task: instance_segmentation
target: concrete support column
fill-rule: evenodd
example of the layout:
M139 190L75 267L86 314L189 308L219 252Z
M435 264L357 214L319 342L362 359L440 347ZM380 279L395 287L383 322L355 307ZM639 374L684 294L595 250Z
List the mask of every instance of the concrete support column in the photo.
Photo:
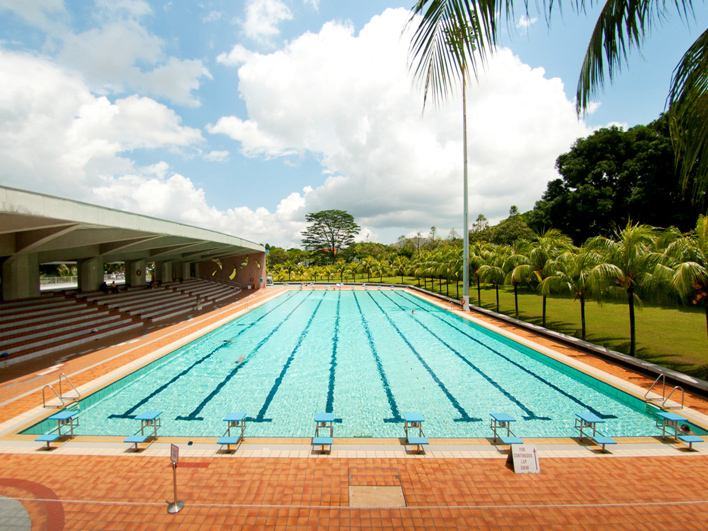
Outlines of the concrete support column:
M38 257L36 253L28 253L19 255L13 260L6 260L2 265L2 286L3 300L8 301L21 299L38 297L40 296L39 281L39 268Z
M172 281L173 262L155 262L155 280L163 282L168 282Z
M125 281L132 286L146 286L145 275L145 260L125 261Z
M89 292L98 290L103 282L104 273L103 268L103 260L100 258L94 258L79 261L78 266L78 287L81 292Z
M191 278L190 271L190 264L187 262L183 262L181 263L175 263L173 267L174 267L174 271L177 279L181 278L187 280L185 279Z

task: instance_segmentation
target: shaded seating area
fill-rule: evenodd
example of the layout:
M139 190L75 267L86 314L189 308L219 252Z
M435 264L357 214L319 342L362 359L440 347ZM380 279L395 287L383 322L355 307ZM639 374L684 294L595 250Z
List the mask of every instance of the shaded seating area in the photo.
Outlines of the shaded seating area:
M217 440L217 444L227 447L226 451L231 453L231 445L240 445L243 441L245 437L245 424L246 412L231 412L222 419L227 423L227 429L223 436L222 436ZM232 429L237 430L234 435L231 431Z
M511 423L516 421L515 418L505 413L490 413L491 418L490 421L490 427L493 431L493 439L496 444L497 439L501 440L502 444L508 445L517 444L523 444L523 440L512 433L511 428ZM506 431L506 434L499 434L497 430Z
M598 424L604 424L605 420L591 413L576 413L575 424L576 429L579 429L579 437L581 442L585 436L583 432L584 429L592 430L592 435L588 435L597 445L601 446L601 451L606 452L606 445L613 445L618 443L613 438L602 434L597 429Z
M50 416L49 419L58 421L56 431L52 430L52 431L39 436L34 440L46 443L46 449L49 450L53 448L51 445L52 443L63 442L74 437L74 428L79 425L78 411L66 409ZM62 427L69 429L69 433L62 433Z
M161 425L160 415L163 413L160 411L146 411L136 416L135 419L140 421L139 435L137 432L133 435L127 437L123 442L134 445L134 451L138 451L147 447L158 438L157 430ZM140 445L147 443L147 446L141 448ZM149 428L153 428L151 434ZM148 428L148 434L144 433Z
M319 452L322 453L330 453L333 441L333 429L334 415L331 413L317 413L314 418L316 425L315 434L312 440L312 444L313 448L320 447Z
M415 412L406 412L402 414L404 421L404 427L406 439L406 445L416 446L416 453L424 453L424 449L423 447L429 444L428 438L424 434L422 425L425 420L422 414Z

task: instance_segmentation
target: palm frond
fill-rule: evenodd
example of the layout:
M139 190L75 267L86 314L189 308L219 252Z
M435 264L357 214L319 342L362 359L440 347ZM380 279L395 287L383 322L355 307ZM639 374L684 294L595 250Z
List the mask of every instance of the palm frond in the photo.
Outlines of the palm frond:
M611 82L627 60L629 52L632 48L640 49L647 30L656 22L660 22L667 16L666 0L606 0L590 39L583 62L577 88L576 109L579 115L587 109L591 99L604 83L606 70ZM681 17L684 18L693 13L692 0L674 0L673 3ZM577 10L584 10L586 3L592 5L593 0L576 0Z
M695 199L703 201L706 188L708 187L708 29L692 44L673 73L669 101L670 131L682 184L685 191L691 183L691 176L695 175L692 192Z
M483 63L488 52L493 51L497 38L497 9L505 4L510 7L513 0L418 0L414 6L407 27L417 21L417 26L413 35L409 52L409 67L424 87L424 106L430 93L435 103L442 103L450 95L461 79L468 78L470 74L477 75L480 66L479 62Z

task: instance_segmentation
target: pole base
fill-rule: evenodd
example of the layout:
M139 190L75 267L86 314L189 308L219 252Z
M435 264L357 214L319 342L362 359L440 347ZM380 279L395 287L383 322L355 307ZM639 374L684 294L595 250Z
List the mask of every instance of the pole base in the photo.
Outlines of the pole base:
M168 504L167 511L170 514L175 514L179 512L183 509L184 505L184 502L180 501L176 501Z

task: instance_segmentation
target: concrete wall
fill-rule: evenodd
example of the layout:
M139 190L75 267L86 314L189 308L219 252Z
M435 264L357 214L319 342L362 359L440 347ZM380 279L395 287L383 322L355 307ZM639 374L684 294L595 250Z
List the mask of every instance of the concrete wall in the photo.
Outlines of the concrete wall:
M213 261L205 261L198 264L199 275L203 278L212 278L216 280L231 280L238 283L245 288L250 285L255 289L265 288L266 278L265 252L256 252L245 255L241 255L223 258L219 259L223 268L219 268L218 264ZM235 270L237 275L232 279L229 278Z

